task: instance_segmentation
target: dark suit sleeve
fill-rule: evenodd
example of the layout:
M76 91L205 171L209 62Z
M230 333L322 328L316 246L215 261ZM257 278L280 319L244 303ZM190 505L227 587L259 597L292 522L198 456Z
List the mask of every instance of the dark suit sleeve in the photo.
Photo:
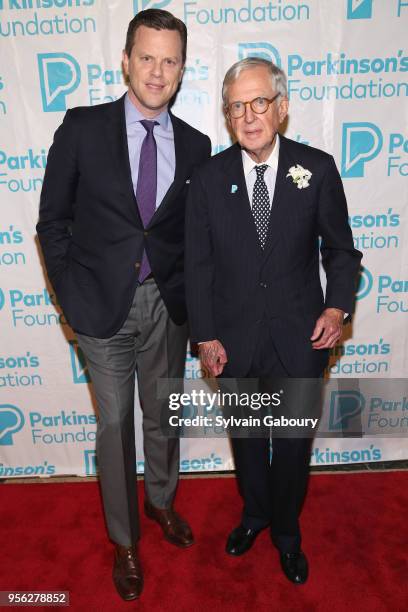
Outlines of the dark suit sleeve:
M342 182L333 158L330 157L320 191L318 213L319 233L321 237L321 248L322 262L326 273L327 281L325 307L339 308L348 313L352 313L356 286L356 280L360 265L362 253L354 248L352 233L348 221L347 203Z
M71 112L68 111L61 126L57 130L54 136L54 140L49 152L40 201L39 221L36 227L42 249L49 278L54 287L58 283L58 279L66 267L66 262L71 233L70 228L73 218L73 212L78 176L77 158L78 132L76 122L72 120Z
M207 136L205 136L205 140L204 155L203 162L210 158L212 149L211 142L210 138Z
M201 342L217 338L213 313L212 292L214 277L214 256L208 212L207 196L204 189L199 171L196 171L192 177L187 201L186 220L185 268L186 276L186 295L189 318L191 342Z

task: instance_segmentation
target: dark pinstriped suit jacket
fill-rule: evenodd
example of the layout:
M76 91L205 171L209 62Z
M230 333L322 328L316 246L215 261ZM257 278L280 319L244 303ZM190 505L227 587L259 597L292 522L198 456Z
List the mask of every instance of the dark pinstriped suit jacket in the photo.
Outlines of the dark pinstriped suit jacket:
M325 307L337 307L351 314L353 307L356 279L362 254L354 248L343 187L333 157L319 150L281 137L277 177L265 250L261 249L252 215L246 187L240 147L236 144L211 159L196 171L191 182L187 205L186 228L186 278L187 300L192 340L198 342L217 338L223 343L228 355L228 375L246 376L259 334L259 326L267 323L271 328L274 345L287 371L294 377L319 376L327 364L328 350L312 350L310 338L317 319ZM289 168L298 163L313 173L308 187L300 190L287 175ZM327 278L326 298L324 298L319 275L319 247Z

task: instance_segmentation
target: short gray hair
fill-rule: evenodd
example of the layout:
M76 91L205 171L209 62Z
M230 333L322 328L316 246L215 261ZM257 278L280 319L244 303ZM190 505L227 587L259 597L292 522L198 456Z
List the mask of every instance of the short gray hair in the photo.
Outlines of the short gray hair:
M258 57L248 57L237 62L230 67L224 78L222 89L222 96L224 107L228 107L228 101L227 97L228 91L228 87L237 79L241 72L259 67L265 67L269 72L274 90L282 96L287 98L287 80L284 71L282 70L271 61Z

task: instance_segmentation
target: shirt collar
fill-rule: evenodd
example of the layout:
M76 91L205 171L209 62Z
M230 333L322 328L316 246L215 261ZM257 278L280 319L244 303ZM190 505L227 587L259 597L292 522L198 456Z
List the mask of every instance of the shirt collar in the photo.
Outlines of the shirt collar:
M261 165L265 164L269 166L276 172L278 167L279 152L280 144L279 135L277 132L274 147L268 159L260 164L254 161L244 149L242 149L242 156L245 178L247 178L249 174L257 165Z
M142 120L147 119L136 107L131 101L129 97L128 93L126 93L125 98L125 114L126 126L139 122ZM155 117L154 116L154 121L157 121L164 130L169 130L169 114L167 110L165 110Z

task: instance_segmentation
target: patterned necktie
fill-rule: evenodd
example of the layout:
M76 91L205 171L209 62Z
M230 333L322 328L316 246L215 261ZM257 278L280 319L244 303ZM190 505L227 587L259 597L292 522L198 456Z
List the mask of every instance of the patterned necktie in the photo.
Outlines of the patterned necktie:
M141 147L136 194L136 198L144 228L146 228L154 214L156 209L157 181L157 150L156 143L153 132L154 126L159 124L155 121L142 120L140 122L147 132ZM150 264L144 249L139 275L139 282L142 283L151 272Z
M270 203L268 190L264 178L264 174L268 167L265 163L264 165L255 166L257 176L254 187L252 205L252 211L259 239L262 249L265 247L270 214Z

